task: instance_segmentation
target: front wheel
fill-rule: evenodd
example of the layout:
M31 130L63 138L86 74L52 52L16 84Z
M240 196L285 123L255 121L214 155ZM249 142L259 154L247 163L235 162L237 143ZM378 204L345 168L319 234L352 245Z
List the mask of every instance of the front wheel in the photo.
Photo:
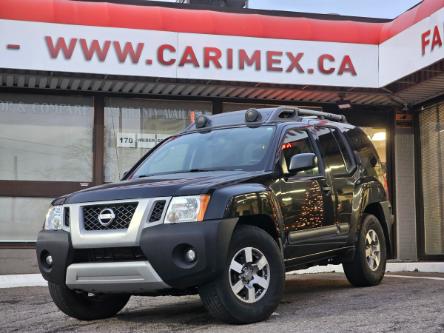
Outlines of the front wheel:
M358 240L356 244L355 255L353 261L348 263L343 263L344 271L349 282L356 286L373 286L379 284L383 278L385 273L387 254L386 242L383 230L380 222L376 216L369 214L365 214L362 220L362 224Z
M257 322L267 319L277 307L282 297L284 286L285 275L282 254L275 240L266 232L258 227L242 225L235 230L230 245L229 253L223 273L218 279L200 288L200 296L204 305L212 316L227 323L242 324Z
M51 282L48 282L49 291L52 298L57 307L63 312L69 316L81 320L92 320L108 318L113 316L119 312L127 303L131 295L117 295L111 294L107 295L101 294L96 295L83 292L79 292L71 290L64 285L55 284Z

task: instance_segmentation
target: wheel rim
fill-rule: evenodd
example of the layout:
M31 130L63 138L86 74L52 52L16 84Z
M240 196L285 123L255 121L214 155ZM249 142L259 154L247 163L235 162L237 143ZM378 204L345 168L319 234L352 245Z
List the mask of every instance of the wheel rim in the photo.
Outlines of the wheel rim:
M253 247L245 247L237 252L232 258L228 272L230 286L232 291L237 298L243 302L248 303L254 303L260 300L266 293L268 289L270 281L270 267L267 259L261 251Z
M376 271L379 268L381 260L381 248L379 238L375 230L371 229L367 232L365 239L366 246L365 247L365 253L366 259L368 266L372 271Z

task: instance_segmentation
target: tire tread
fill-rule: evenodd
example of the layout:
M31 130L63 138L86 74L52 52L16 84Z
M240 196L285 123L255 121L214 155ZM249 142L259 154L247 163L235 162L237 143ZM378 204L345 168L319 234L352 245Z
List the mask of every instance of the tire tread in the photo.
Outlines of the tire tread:
M283 293L283 288L285 276L282 256L279 247L273 238L267 232L260 228L249 225L240 225L235 230L231 244L238 242L249 237L262 243L267 242L272 245L276 254L281 262L279 267L281 271L276 271L278 281L280 279L279 275L282 275L282 281L278 282L279 286L277 291L269 296L267 302L263 304L261 309L250 309L247 313L242 310L237 312L227 305L227 293L232 292L229 290L225 290L221 287L223 284L223 276L212 282L200 287L199 291L202 302L210 315L219 320L231 324L246 324L266 320L278 305ZM266 292L272 292L271 289ZM230 252L232 246L230 244Z
M362 224L358 240L356 243L356 249L354 257L352 261L343 264L344 272L349 282L353 285L359 287L367 287L376 285L380 283L385 273L386 257L386 249L384 233L380 222L377 217L371 214L363 214L362 219ZM380 265L382 265L383 269L377 273L369 271L364 260L361 246L362 241L365 241L365 234L367 231L367 225L372 222L375 222L376 227L381 246L381 261Z
M62 312L71 317L81 320L85 320L87 321L108 318L113 316L119 312L127 303L130 297L129 295L106 295L106 301L98 303L92 302L86 299L81 299L79 295L75 294L75 292L69 289L64 285L60 285L49 282L48 283L49 292L55 304Z

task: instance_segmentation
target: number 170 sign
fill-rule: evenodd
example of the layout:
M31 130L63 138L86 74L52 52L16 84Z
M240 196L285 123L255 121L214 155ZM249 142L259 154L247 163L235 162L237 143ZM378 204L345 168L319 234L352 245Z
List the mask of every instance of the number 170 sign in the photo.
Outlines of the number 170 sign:
M118 133L117 138L117 147L130 148L135 148L137 147L136 134L134 133Z
M160 142L170 135L164 134L147 134L125 133L117 133L117 147L126 148L142 148L149 149L153 148L156 144Z

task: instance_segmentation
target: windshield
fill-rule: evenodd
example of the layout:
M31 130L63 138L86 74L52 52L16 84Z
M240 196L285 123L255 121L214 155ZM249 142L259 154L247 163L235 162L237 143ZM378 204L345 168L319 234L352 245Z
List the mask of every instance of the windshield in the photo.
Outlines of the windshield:
M265 157L271 143L274 131L274 127L270 126L265 126L254 128L244 127L213 130L209 132L199 132L173 137L168 140L149 155L141 164L134 173L131 178L147 177L154 175L159 174L221 170L263 170L265 166Z

